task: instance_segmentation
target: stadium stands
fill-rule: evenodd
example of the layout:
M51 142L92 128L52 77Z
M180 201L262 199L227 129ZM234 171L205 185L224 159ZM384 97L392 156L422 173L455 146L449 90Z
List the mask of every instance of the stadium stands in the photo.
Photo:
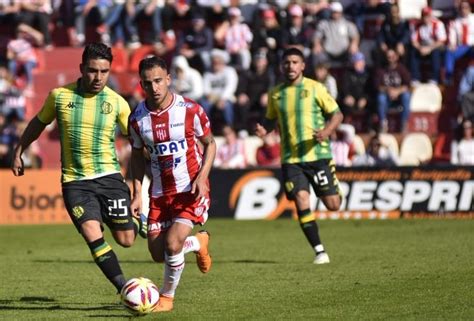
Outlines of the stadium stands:
M363 139L360 135L356 134L353 139L353 144L354 150L356 155L361 155L365 154L366 149L365 144Z
M425 163L430 161L433 153L433 149L431 141L428 135L420 132L421 133L410 133L405 136L401 143L400 152L400 165L405 166L417 166Z
M246 138L245 139L245 148L246 158L248 161L248 165L251 166L256 166L257 162L256 161L256 154L257 148L261 146L262 144L262 140L258 137L254 136L250 136Z
M442 93L439 87L434 84L428 83L426 84L420 84L413 88L410 104L410 109L411 113L408 126L411 132L424 132L430 134L435 134L438 129L438 119L443 103Z
M444 163L449 162L452 126L459 120L460 113L457 98L457 83L464 69L471 61L467 58L463 58L456 62L455 76L453 85L420 84L413 87L410 105L411 114L408 123L408 131L400 133L399 111L395 109L390 110L388 116L389 134L382 134L382 142L390 148L396 155L400 155L403 164L418 164L428 161L427 157L433 156L433 163ZM53 18L50 28L53 34L54 50L36 49L39 63L35 70L34 96L28 99L27 120L36 114L51 88L73 81L79 76L79 67L83 47L73 47L68 36L68 26L57 24ZM122 45L113 46L114 60L111 79L119 92L126 97L130 97L135 89L138 81L138 63L145 55L156 53L156 48L150 42L143 42L142 46L133 50ZM365 153L366 136L377 123L373 113L375 106L371 105L362 112L356 112L346 120L355 127L357 134L354 138L354 148L356 153ZM378 30L383 21L383 16L365 16L359 50L364 53L369 66L373 66L372 55ZM429 4L436 10L450 10L452 1L398 0L401 16L413 23L420 17L421 9ZM56 148L57 140L52 139L53 135L39 139L45 152L44 167L58 166L56 157L50 157L50 150ZM255 166L255 151L261 144L260 138L249 136L246 140L246 148L250 166ZM13 26L0 26L0 53L4 53L6 44L4 39L15 36ZM331 72L339 82L346 74L346 66L338 66L331 68ZM96 29L89 25L86 37L88 41L100 39ZM405 145L419 146L413 150L421 156L416 158ZM444 18L442 21L447 25L449 17L444 17L448 13L442 12ZM149 29L149 25L141 23L140 28ZM216 137L218 147L223 138ZM340 1L346 5L355 1ZM429 140L432 152L426 145ZM141 33L150 31L140 29ZM426 69L432 67L425 64ZM166 58L172 51L166 53Z
M398 156L399 154L399 145L397 140L393 134L387 133L381 133L380 136L379 135L382 145L386 146L394 155Z
M441 91L437 85L429 83L421 84L413 88L410 106L411 112L429 112L434 113L440 111L442 106L442 95Z
M428 5L428 1L426 0L398 0L398 4L400 8L400 14L403 19L417 19L421 18L421 10Z

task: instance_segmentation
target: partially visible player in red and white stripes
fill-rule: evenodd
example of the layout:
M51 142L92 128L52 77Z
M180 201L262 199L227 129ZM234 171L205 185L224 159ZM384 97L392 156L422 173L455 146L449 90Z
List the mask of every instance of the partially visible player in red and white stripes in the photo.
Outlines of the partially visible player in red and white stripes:
M208 177L216 154L216 146L211 130L209 119L201 106L195 102L169 91L171 80L166 63L160 57L152 56L143 59L139 65L140 83L146 94L146 98L135 109L129 117L129 128L132 151L131 165L133 180L133 198L131 207L137 216L141 211L142 203L142 182L145 172L145 155L149 155L152 177L149 193L150 201L148 219L148 245L152 258L157 262L165 262L163 285L160 291L160 302L155 312L172 311L174 297L185 263L184 254L192 251L197 254L197 264L202 273L207 273L211 266L211 258L208 251L209 233L203 230L190 237L193 227L197 224L204 224L207 219L210 202Z
M449 22L448 29L448 38L449 36L448 47L445 56L445 76L448 84L452 82L454 74L456 61L465 56L469 56L471 60L474 58L474 13L473 15L470 1L466 0L459 1L458 17Z

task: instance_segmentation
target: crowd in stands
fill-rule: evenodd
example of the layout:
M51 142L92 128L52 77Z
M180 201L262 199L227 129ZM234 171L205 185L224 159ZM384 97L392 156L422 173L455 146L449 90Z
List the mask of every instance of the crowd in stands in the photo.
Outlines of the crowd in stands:
M362 128L340 129L333 139L339 166L386 164L398 164L397 156L385 151L378 138L379 133L409 134L410 103L412 90L422 83L433 83L441 89L459 87L457 104L453 106L455 123L452 129L471 127L474 120L474 64L474 15L471 11L471 0L445 0L443 10L437 10L440 1L428 0L415 17L405 18L401 13L401 0L311 0L305 1L209 0L4 0L0 3L0 113L3 118L0 128L0 157L5 157L4 146L10 146L15 139L11 125L25 121L25 99L34 96L34 70L37 65L36 50L51 50L60 45L81 47L89 41L102 41L131 55L143 46L150 46L152 53L162 56L169 63L173 90L200 103L208 114L216 134L226 136L226 146L218 156L216 167L239 168L247 166L245 158L234 160L235 153L244 153L239 138L253 134L255 124L265 116L268 89L281 80L279 65L282 50L292 46L300 47L306 58L306 76L322 82L338 102L345 117L344 124L351 124L354 118L361 117L367 120L364 132L373 132L365 154L357 155L352 145L352 139ZM453 164L474 163L472 132L455 139L453 145ZM272 136L262 142L257 157L258 164L273 166L278 162L277 152L278 138ZM145 95L138 85L128 99L132 108ZM54 35L59 30L65 30L68 37L65 44L56 43ZM396 114L398 119L395 125L390 124L389 114ZM465 69L456 67L464 62Z

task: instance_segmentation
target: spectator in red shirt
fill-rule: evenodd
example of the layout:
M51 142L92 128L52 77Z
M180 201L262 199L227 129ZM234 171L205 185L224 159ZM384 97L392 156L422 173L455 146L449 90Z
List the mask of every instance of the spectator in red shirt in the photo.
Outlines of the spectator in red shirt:
M261 166L270 167L280 167L280 142L278 134L274 131L269 134L263 137L263 145L257 148L256 157L257 165Z

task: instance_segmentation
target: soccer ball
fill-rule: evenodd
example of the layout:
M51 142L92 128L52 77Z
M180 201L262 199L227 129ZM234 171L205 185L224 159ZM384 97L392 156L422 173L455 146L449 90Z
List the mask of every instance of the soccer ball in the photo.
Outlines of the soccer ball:
M129 279L121 290L121 302L129 312L135 315L142 315L147 314L152 312L157 305L159 301L159 291L156 285L150 280L146 278L142 277Z

